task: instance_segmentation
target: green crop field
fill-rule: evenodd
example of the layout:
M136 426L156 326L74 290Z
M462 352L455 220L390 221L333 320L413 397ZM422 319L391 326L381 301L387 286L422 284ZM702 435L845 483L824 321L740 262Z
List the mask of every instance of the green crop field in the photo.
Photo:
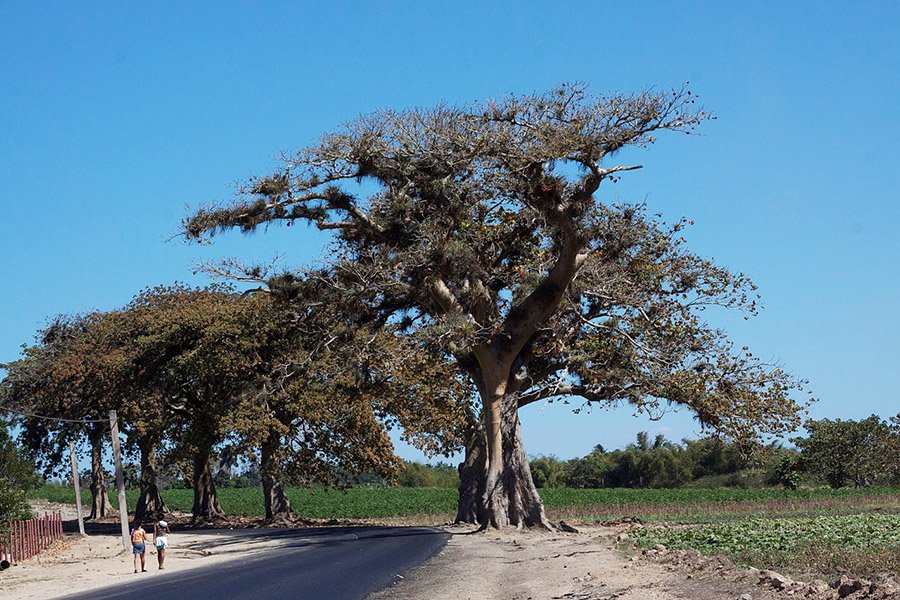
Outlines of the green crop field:
M634 516L647 520L677 520L681 522L707 521L713 515L724 518L730 515L785 513L794 514L838 512L874 505L900 509L900 489L813 489L791 490L769 489L582 489L546 488L539 490L551 517L594 521ZM405 516L452 516L456 509L456 490L451 488L400 488L357 487L345 491L308 488L288 488L287 493L296 512L303 517L321 519L357 519ZM233 516L262 516L263 498L259 488L225 488L218 491L220 502L226 513ZM66 503L74 502L73 490L59 485L47 485L31 493L31 497ZM189 512L193 501L192 490L172 489L161 492L170 509ZM137 490L128 490L127 495L129 508L133 509L137 496Z
M764 568L779 568L794 573L836 574L845 573L870 574L900 570L900 514L861 513L850 515L830 515L811 518L745 519L730 522L682 527L656 526L636 530L633 535L641 546L650 546L661 543L671 549L693 549L707 555L726 555L739 563Z

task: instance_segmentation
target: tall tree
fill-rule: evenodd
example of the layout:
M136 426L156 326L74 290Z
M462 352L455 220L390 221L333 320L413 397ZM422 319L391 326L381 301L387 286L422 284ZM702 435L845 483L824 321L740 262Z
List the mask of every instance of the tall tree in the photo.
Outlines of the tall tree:
M253 389L256 359L252 336L246 335L240 310L241 296L221 286L197 289L176 285L148 289L137 296L127 308L136 332L134 363L140 368L136 378L154 399L164 400L163 412L168 412L177 447L173 454L190 460L192 467L191 479L194 492L193 516L198 522L224 517L216 492L212 470L216 447L229 433L234 412L246 393Z
M667 401L689 406L703 422L735 437L777 432L796 425L801 408L789 393L796 383L780 370L758 363L747 352L736 352L723 333L705 323L701 311L714 305L754 312L751 282L687 251L680 236L684 221L667 228L637 207L603 205L596 197L601 184L640 167L605 163L625 146L647 146L663 130L690 132L709 115L694 107L695 98L688 90L591 97L579 86L563 86L544 95L516 97L459 108L439 106L430 110L386 111L363 117L289 158L275 174L250 181L233 205L200 209L183 223L186 236L196 239L230 227L248 232L274 221L303 221L336 233L333 262L319 274L338 292L332 300L361 322L400 324L405 334L439 351L469 377L480 398L480 427L473 427L461 480L462 515L486 526L549 526L531 476L520 430L519 409L534 402L576 396L590 403L613 405L625 402L651 412Z

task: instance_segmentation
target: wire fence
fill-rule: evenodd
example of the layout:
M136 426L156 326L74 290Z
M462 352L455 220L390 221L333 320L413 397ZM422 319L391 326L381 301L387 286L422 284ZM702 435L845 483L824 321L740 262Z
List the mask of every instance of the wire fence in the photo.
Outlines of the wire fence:
M14 520L0 525L0 569L32 558L52 545L55 541L62 540L64 536L61 512L47 513L42 517L24 520Z

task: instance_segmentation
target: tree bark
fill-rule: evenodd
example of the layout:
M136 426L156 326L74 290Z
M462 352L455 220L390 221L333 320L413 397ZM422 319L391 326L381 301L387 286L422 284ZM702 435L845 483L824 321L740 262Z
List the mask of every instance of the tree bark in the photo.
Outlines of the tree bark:
M483 431L478 427L474 427L470 430L466 445L464 462L459 464L458 469L460 481L459 485L458 508L455 522L462 523L479 524L486 479L486 444Z
M135 518L143 521L148 519L157 520L161 518L167 510L157 484L155 467L156 459L156 445L154 441L143 440L138 442L141 468L140 479L140 492L135 511Z
M218 500L211 470L211 449L197 450L193 460L193 474L192 478L194 497L192 512L194 523L226 517L220 505Z
M552 529L545 515L543 504L532 478L526 452L522 441L517 398L515 394L506 394L497 401L491 412L499 416L499 456L493 444L488 443L487 469L481 511L479 518L482 529L507 527Z
M261 467L262 481L266 518L271 519L278 517L290 516L292 512L290 502L286 495L284 485L277 467L277 454L280 444L280 438L276 433L271 433L261 447Z
M91 479L90 490L92 498L91 503L91 511L87 519L94 519L106 517L111 510L111 506L108 493L105 487L105 477L102 462L103 438L104 432L102 426L96 425L89 433L89 439L91 446Z
M470 497L477 493L476 519L482 529L507 527L551 529L551 525L545 515L543 505L532 478L522 438L518 410L518 382L510 373L510 368L497 363L492 364L486 356L481 361L478 385L482 401L483 449L484 458L479 460L477 444L471 445L472 451L467 446L467 461L460 470L461 479L458 512L458 520L471 523L472 511ZM471 474L478 474L473 485Z

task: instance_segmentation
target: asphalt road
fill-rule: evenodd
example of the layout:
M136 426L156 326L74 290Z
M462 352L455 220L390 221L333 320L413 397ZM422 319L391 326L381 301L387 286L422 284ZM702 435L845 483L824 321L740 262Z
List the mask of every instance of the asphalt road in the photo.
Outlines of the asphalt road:
M359 599L388 586L402 574L429 558L444 546L449 536L442 531L423 528L406 528L346 527L291 530L227 530L228 537L237 539L226 543L240 543L240 537L284 539L281 545L242 561L238 560L180 572L162 573L157 570L147 574L137 574L132 582L71 596L75 599L151 598L211 600L272 599L304 599L329 600ZM209 530L210 536L216 536L216 530Z

